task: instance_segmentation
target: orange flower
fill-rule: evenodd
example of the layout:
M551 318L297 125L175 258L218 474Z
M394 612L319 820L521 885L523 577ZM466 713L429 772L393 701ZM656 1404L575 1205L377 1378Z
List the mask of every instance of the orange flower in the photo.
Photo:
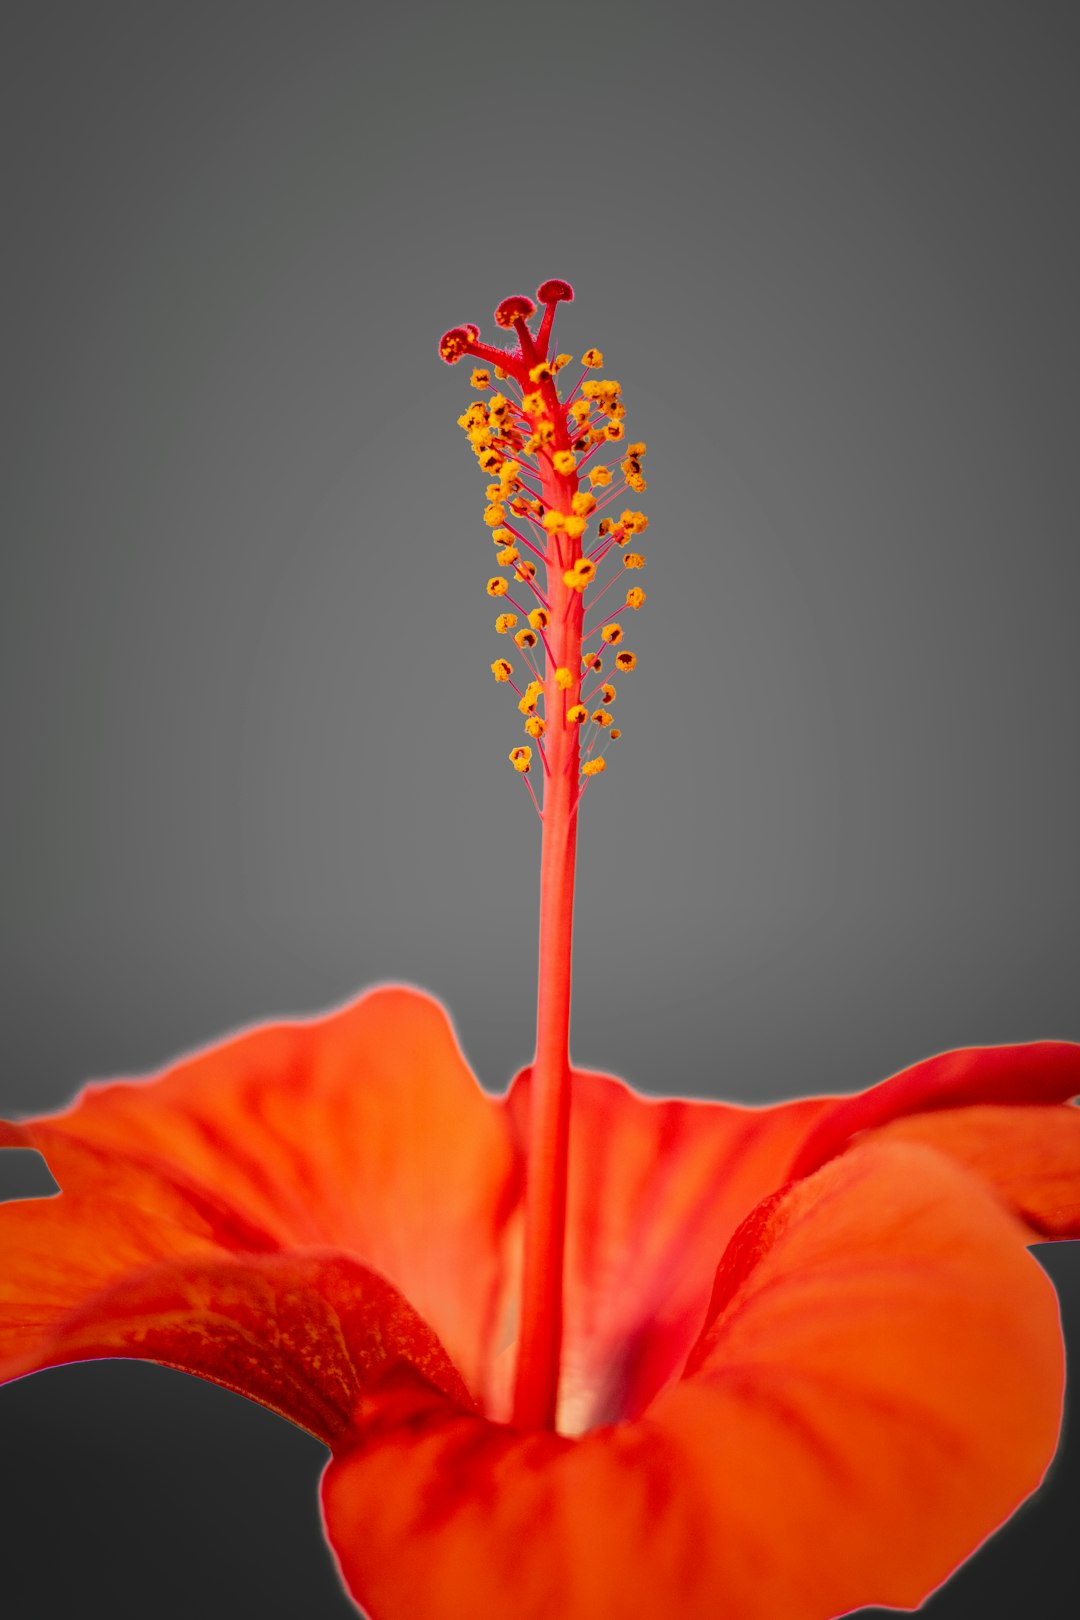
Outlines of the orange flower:
M191 1372L258 1400L318 1435L333 1452L322 1488L326 1529L347 1587L374 1620L585 1620L653 1612L694 1620L825 1620L866 1604L916 1604L1038 1485L1056 1448L1064 1380L1055 1294L1025 1249L1032 1238L1080 1236L1080 1047L1052 1043L954 1053L922 1064L855 1098L806 1100L763 1110L639 1097L615 1080L569 1068L570 966L577 834L584 791L606 765L596 739L620 734L602 708L582 743L591 699L615 688L580 689L601 656L582 644L619 626L585 622L620 571L612 550L648 524L636 510L587 523L622 487L599 499L579 487L584 466L625 431L620 383L585 375L604 361L593 348L567 398L556 384L569 359L550 351L555 308L573 297L568 282L547 280L532 298L505 298L494 314L517 348L491 348L470 323L443 336L444 360L478 359L472 386L508 388L459 417L488 483L485 522L514 556L527 607L500 576L487 584L537 631L490 667L515 693L535 747L509 753L541 819L537 1057L501 1100L485 1095L469 1072L442 1008L414 990L383 988L326 1019L247 1032L149 1081L90 1087L66 1114L0 1128L0 1144L39 1149L63 1191L1 1208L0 1380L97 1356L134 1356ZM645 489L638 441L620 464L628 491ZM595 466L587 476L603 491L615 474ZM615 667L633 670L637 655L620 648Z
M375 1620L595 1619L608 1613L669 1612L695 1620L822 1620L862 1604L916 1604L1037 1486L1056 1448L1064 1373L1055 1297L1025 1244L1080 1233L1080 1110L1063 1104L1080 1090L1080 1047L1052 1043L961 1052L928 1061L856 1098L807 1100L756 1111L707 1102L649 1101L600 1074L574 1075L558 1432L509 1425L531 1077L527 1070L501 1100L480 1091L437 1004L410 989L381 989L325 1019L248 1031L147 1081L90 1086L66 1114L2 1128L1 1141L42 1151L63 1192L1 1207L0 1372L8 1379L62 1362L120 1355L159 1361L240 1391L293 1419L333 1449L323 1486L326 1527L348 1588Z

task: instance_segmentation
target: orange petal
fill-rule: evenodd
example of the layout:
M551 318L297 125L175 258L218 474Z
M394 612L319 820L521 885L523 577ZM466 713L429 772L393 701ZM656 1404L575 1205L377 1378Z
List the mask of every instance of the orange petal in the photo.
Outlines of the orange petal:
M1070 1106L1015 1107L976 1106L909 1116L875 1131L875 1140L920 1142L940 1150L982 1176L1041 1239L1080 1238L1080 1109Z
M252 1030L184 1060L155 1080L90 1086L67 1114L9 1129L1 1140L39 1148L65 1194L111 1192L209 1235L224 1251L270 1251L283 1246L340 1248L391 1280L434 1328L472 1388L481 1387L505 1287L503 1251L506 1223L517 1196L518 1165L501 1107L481 1091L463 1058L448 1020L439 1004L411 989L383 988L325 1019Z
M956 1050L927 1059L857 1095L838 1099L816 1122L789 1168L790 1178L809 1174L842 1149L854 1135L899 1118L931 1111L979 1105L1056 1105L1080 1094L1080 1043L1040 1042L1029 1044Z
M607 1614L673 1614L684 1620L824 1620L864 1604L913 1605L942 1580L1039 1482L1054 1451L1060 1418L1063 1360L1054 1291L1023 1247L1024 1230L976 1178L920 1146L869 1143L762 1205L741 1228L721 1269L711 1322L694 1354L695 1374L666 1389L641 1420L589 1433L580 1439L519 1433L468 1414L404 1376L360 1401L355 1424L323 1478L325 1519L347 1586L378 1620L592 1620Z
M0 1287L0 1341L7 1355L1 1373L9 1379L56 1364L112 1356L147 1359L206 1378L269 1406L330 1444L342 1430L364 1384L399 1361L406 1361L452 1396L468 1405L468 1392L436 1337L394 1287L347 1256L327 1251L291 1252L227 1260L116 1199L66 1197L12 1206L14 1247ZM175 1252L187 1240L191 1254Z
M615 1418L637 1415L669 1377L680 1368L700 1328L711 1290L718 1256L745 1215L780 1183L793 1153L831 1100L799 1101L761 1110L707 1101L655 1100L640 1096L615 1079L578 1070L573 1077L568 1199L563 1366L560 1394L560 1429L574 1433ZM523 1143L527 1143L529 1071L522 1072L511 1089L507 1105Z

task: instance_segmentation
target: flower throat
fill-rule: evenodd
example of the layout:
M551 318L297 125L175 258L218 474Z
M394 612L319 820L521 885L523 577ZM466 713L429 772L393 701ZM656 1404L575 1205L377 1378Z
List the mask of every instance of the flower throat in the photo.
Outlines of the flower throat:
M647 527L648 518L634 509L603 516L616 501L644 491L644 443L630 443L620 458L626 412L618 382L594 376L604 357L593 347L584 351L580 376L564 397L558 382L573 356L550 353L555 307L574 298L567 282L549 279L536 292L543 314L534 332L537 303L521 294L504 299L495 311L496 325L517 335L517 348L505 350L481 342L476 325L455 326L440 339L440 355L451 365L468 356L478 362L469 379L480 394L458 419L488 480L484 521L491 532L501 570L487 579L487 594L500 605L494 631L507 639L507 652L490 664L493 677L516 694L526 740L513 748L508 758L528 789L542 826L536 1058L532 1064L521 1315L512 1420L522 1428L556 1428L559 1383L570 1104L569 1035L573 909L578 809L591 779L605 772L607 749L621 736L612 713L618 690L609 677L634 671L636 655L624 645L623 614L641 609L646 592L635 584L601 608L599 604L624 573L642 570L645 557L629 543ZM534 759L539 761L540 797L532 785ZM603 457L613 451L619 472Z

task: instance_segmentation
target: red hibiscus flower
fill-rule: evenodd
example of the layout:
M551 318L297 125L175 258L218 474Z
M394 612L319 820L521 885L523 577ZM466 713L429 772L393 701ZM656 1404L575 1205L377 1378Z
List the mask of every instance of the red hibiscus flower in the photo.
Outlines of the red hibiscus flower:
M1064 1372L1056 1296L1026 1246L1080 1231L1080 1046L1056 1043L962 1051L929 1060L856 1097L811 1099L758 1110L707 1102L646 1100L609 1077L572 1071L568 1057L573 878L579 806L613 736L614 672L634 669L618 610L587 620L601 593L644 558L624 549L647 525L641 512L598 519L606 500L643 489L642 444L627 447L618 483L598 454L623 438L619 384L589 378L603 359L587 350L585 379L563 400L555 382L569 357L548 354L555 306L572 296L566 282L545 282L538 331L531 299L505 299L495 318L519 339L514 351L488 348L471 326L446 334L444 359L477 358L476 389L507 384L461 419L490 485L487 515L505 573L488 581L513 653L491 667L516 692L526 738L509 757L530 790L534 758L543 783L538 1054L503 1099L486 1096L469 1071L442 1008L413 989L382 988L323 1020L254 1029L148 1080L91 1086L64 1115L0 1127L0 1144L40 1150L62 1192L1 1208L0 1378L107 1355L146 1358L243 1392L312 1431L332 1450L322 1489L326 1530L347 1588L374 1620L596 1620L609 1614L672 1613L690 1620L828 1620L863 1604L916 1605L1039 1485L1058 1443ZM645 592L631 586L624 607L636 613Z

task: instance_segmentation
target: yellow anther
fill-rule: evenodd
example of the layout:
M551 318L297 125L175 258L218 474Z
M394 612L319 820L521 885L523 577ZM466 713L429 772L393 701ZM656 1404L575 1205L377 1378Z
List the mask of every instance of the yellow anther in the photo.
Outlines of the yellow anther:
M587 670L591 669L597 673L601 672L603 667L602 658L599 652L591 655L583 655L582 661L583 665L583 670Z
M637 611L644 603L646 599L646 593L641 587L632 587L627 593L626 601L628 606Z
M583 592L595 575L596 565L589 558L578 558L571 569L565 571L563 577L564 584L572 589Z
M550 533L562 532L567 520L567 514L554 510L549 510L543 518L543 528Z
M626 509L620 516L620 523L632 533L642 533L648 526L649 520L646 514Z
M527 774L531 766L532 749L526 745L517 747L511 750L508 757L515 770L523 774Z
M567 721L572 724L583 724L588 718L588 712L587 707L583 704L579 703L568 707L566 715Z
M622 626L617 623L609 623L602 628L601 632L601 636L604 641L612 646L622 640L623 634Z
M515 574L518 579L522 581L533 579L537 571L536 564L527 559L517 561L515 569Z
M481 368L477 368L472 371L470 379L471 384L474 388L481 389L486 389L490 384L491 378L488 370Z
M628 552L623 557L623 567L630 569L642 569L645 565L645 559L643 555L632 552Z
M592 720L601 728L605 728L610 725L613 718L610 712L602 708L598 708L591 716Z
M542 441L538 434L534 434L526 440L523 447L526 454L531 456L541 447Z
M535 647L537 640L536 633L531 629L527 628L523 628L517 631L514 638L517 645L522 648L530 648Z
M605 518L600 520L598 527L598 534L602 537L606 535L612 530L613 524L613 520L609 518Z
M645 441L637 441L627 446L627 455L640 457L645 455L647 447Z
M612 727L609 734L612 740L616 740L620 738L622 734L620 728Z
M487 448L481 452L478 458L479 464L483 471L490 474L496 473L501 466L503 458L500 452L494 448Z
M602 698L607 705L611 703L615 700L616 694L616 689L614 685L610 683L605 683L600 689Z
M555 357L552 369L556 373L570 363L573 357L569 354L565 353L560 353Z
M593 776L603 773L606 768L606 761L602 758L587 760L582 767L583 774L587 776Z
M600 427L594 427L588 432L587 439L589 444L595 446L607 442L607 435L605 429Z
M578 491L572 498L572 512L579 517L586 518L596 509L597 502L594 496L586 491Z
M555 674L555 682L557 687L561 690L568 690L574 685L574 677L572 671L568 668L564 666L556 667Z
M528 620L533 629L539 631L547 628L549 621L549 615L543 608L536 608L528 614Z
M498 659L491 664L490 668L497 683L504 683L510 681L513 671L512 665L506 659Z
M611 482L612 473L610 468L602 466L596 466L590 470L590 480L594 487L600 487L605 486Z
M488 418L489 424L493 421L500 422L508 413L510 404L509 399L501 393L497 393L492 396L488 406Z
M468 433L479 427L483 427L487 421L487 412L481 402L477 401L472 403L458 420L459 425Z
M499 551L497 558L498 563L502 566L509 566L514 563L519 559L520 554L516 547L512 546L508 546Z
M501 482L505 485L509 485L515 482L519 468L519 463L513 460L505 460L499 470L499 477Z
M492 530L492 540L498 546L504 546L513 542L513 531L505 527L500 527Z
M555 436L555 427L553 422L547 419L539 421L536 425L536 432L535 436L539 441L541 445L548 445Z
M622 650L616 654L615 662L618 669L623 672L630 672L636 667L636 657L634 653L628 650Z
M495 377L500 380L505 380L507 376L507 371L503 368L496 366L495 369Z
M505 522L506 514L504 507L498 503L492 503L485 508L484 515L484 521L487 526L494 528Z
M586 518L576 515L567 515L564 520L563 529L570 538L577 539L583 535L587 527Z
M624 430L620 421L610 421L604 431L604 436L608 439L614 441L621 439L624 435Z
M631 473L624 476L628 487L634 492L640 494L645 492L647 488L647 482L643 475L639 473Z
M500 576L496 576L488 580L486 588L489 595L493 597L500 597L506 595L508 591L508 582Z
M528 684L519 702L518 706L522 713L527 714L535 710L536 704L543 691L543 682L533 681Z
M576 459L571 451L557 451L552 458L554 470L561 475L566 476L572 475L576 468Z
M485 493L487 499L489 503L501 499L503 493L501 484L492 483L486 486Z
M579 399L570 408L569 414L574 420L580 424L589 416L591 408L589 399Z
M539 384L551 378L553 374L552 367L545 361L532 368L529 373L530 381L535 384Z
M602 352L595 348L588 348L582 356L582 364L591 369L598 367L603 365L603 356Z
M544 415L546 409L542 393L537 390L524 395L522 399L522 410L531 417L539 417Z
M511 613L507 613L498 616L495 622L496 633L505 634L517 624L518 620L517 614Z
M541 737L546 729L546 724L543 718L537 715L531 715L525 720L524 729L527 734L537 739Z

